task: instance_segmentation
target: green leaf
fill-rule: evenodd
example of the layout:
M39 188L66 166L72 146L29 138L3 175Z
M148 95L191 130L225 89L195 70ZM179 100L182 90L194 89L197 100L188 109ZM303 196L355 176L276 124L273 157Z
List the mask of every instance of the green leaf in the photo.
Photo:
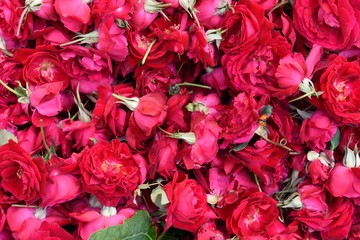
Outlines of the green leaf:
M156 240L156 227L152 226L150 217L148 213L144 211L137 211L131 218L124 221L124 223L116 226L107 227L107 228L97 231L90 236L90 240L149 240Z
M260 115L266 114L265 115L269 117L270 117L270 116L272 113L273 107L270 105L265 105L260 111Z
M340 131L338 127L337 130L333 138L331 139L329 148L333 151L339 144L340 140Z
M237 152L243 150L248 144L248 142L246 142L235 146L231 151L233 151Z
M9 141L11 139L16 142L18 142L16 136L14 135L10 132L4 129L0 129L0 146L7 144Z

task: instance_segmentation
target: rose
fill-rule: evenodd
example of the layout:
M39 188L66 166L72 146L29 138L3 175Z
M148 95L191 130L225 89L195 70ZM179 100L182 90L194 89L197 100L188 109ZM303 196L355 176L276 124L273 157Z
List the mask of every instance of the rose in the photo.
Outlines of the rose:
M238 144L248 142L254 135L256 130L259 126L258 120L260 116L258 112L265 104L266 99L264 98L257 102L252 94L240 93L233 99L232 104L224 109L219 124L223 131L220 134L220 139L224 139L224 140L220 147L225 148L230 144Z
M309 232L316 231L320 231L321 237L323 239L346 239L350 230L352 223L352 217L354 212L354 208L353 204L350 199L339 197L337 198L330 196L326 199L326 203L329 209L325 212L323 212L316 210L311 210L304 208L298 211L294 211L289 214L293 217L303 225L307 227Z
M196 232L198 229L205 221L215 217L213 212L210 209L206 201L207 197L205 191L196 181L192 179L188 179L188 176L181 172L176 172L172 181L167 184L163 187L170 203L166 206L167 212L165 230L169 229L172 226L176 228L192 232Z
M96 48L100 51L107 54L114 60L119 62L124 61L128 54L129 54L127 45L128 45L127 39L124 34L125 34L125 30L120 28L116 23L114 17L106 17L108 18L103 18L101 22L98 27L98 32L99 34L98 41L96 44Z
M248 93L253 92L257 97L265 94L270 95L271 93L269 89L273 87L276 81L275 76L276 70L279 63L280 59L291 53L292 46L286 41L288 40L277 33L272 36L268 36L271 29L270 27L264 28L265 33L259 36L259 41L256 45L250 46L243 51L233 51L224 55L221 60L224 72L227 76L232 89L238 92L242 92L244 91Z
M175 159L178 149L178 140L167 137L165 134L159 131L155 135L154 141L150 148L148 155L149 163L150 163L149 168L149 178L154 179L156 172L162 176L167 179L171 177L177 169L176 170Z
M139 151L145 151L146 149L144 142L150 138L154 134L158 127L162 125L165 120L167 114L166 95L161 92L152 92L140 98L139 102L135 110L131 114L129 121L129 125L126 131L126 138L130 147Z
M339 163L337 163L330 173L328 182L326 184L328 191L335 197L342 197L355 198L360 197L360 168L349 168Z
M301 141L307 145L310 148L317 150L324 150L326 147L326 143L332 139L336 132L337 128L335 124L326 114L319 110L318 110L313 113L311 117L304 119L300 131L300 135Z
M276 222L279 214L277 207L277 202L273 199L269 197L265 194L261 192L254 192L245 197L245 196L241 199L229 218L226 219L226 226L228 230L235 234L239 237L245 237L262 235L266 236L267 232L271 230L272 224Z
M54 6L56 11L59 15L60 16L60 20L64 25L65 27L71 31L76 32L80 31L83 25L83 24L87 24L90 22L91 18L91 12L90 8L87 4L86 1L78 0L55 0Z
M73 89L77 89L76 88L79 83L79 91L82 93L91 93L97 90L99 86L106 85L110 85L114 81L114 77L112 75L113 70L111 60L107 54L97 50L95 48L91 48L79 46L72 46L65 47L60 53L61 60L61 64L66 70L67 68L67 73L71 79L71 84Z
M179 152L179 154L183 160L186 168L189 169L199 168L201 166L212 161L215 157L219 149L218 144L218 139L221 129L213 117L211 116L206 117L206 115L197 111L192 114L191 127L191 132L195 134L196 139L195 143L191 144L184 142L183 147Z
M329 115L336 120L345 124L360 124L360 112L358 108L360 101L360 67L358 62L348 62L344 57L338 56L329 60L331 60L330 65L321 76L320 81L320 90L324 92L321 96L323 100L324 108Z
M12 140L10 140L7 144L0 146L0 186L1 184L0 193L0 202L4 204L14 203L24 201L29 205L39 199L44 194L45 182L45 166L42 158L31 158L29 154L22 149L19 145Z
M69 214L79 222L79 226L77 230L82 240L83 239L89 239L91 234L92 234L98 230L112 226L123 224L125 220L130 218L135 214L135 210L131 208L124 208L118 211L115 207L103 207L101 211L96 210L91 208L86 210L80 209L83 211L71 213Z
M264 16L264 9L259 5L251 1L247 0L235 5L232 12L228 10L223 20L223 25L222 27L226 29L226 33L222 34L222 39L220 47L225 53L229 53L238 50L242 50L247 49L258 41L258 38L261 31L260 31L264 24L268 23Z
M58 236L65 237L59 239L67 239L72 240L71 235L59 226L70 224L71 219L60 210L62 209L52 208L39 208L17 207L10 207L7 211L7 221L15 239L47 239L45 238L36 238L37 234L42 234L47 235L43 233L46 231L50 234L53 234ZM58 240L58 238L49 238L52 240ZM54 229L58 229L58 232L53 231Z
M295 0L293 9L294 11L294 25L297 31L309 41L320 45L331 50L338 50L347 49L354 45L354 44L359 38L359 29L360 15L357 1L348 0L340 1L331 1L329 0L323 1ZM356 45L360 45L358 41Z
M48 169L47 180L45 190L46 194L41 198L41 207L47 207L57 205L57 204L69 201L79 196L81 192L80 181L77 176L73 175L69 170L69 165L64 165L70 160L62 159L52 154L52 158L47 162L47 171Z
M159 91L166 93L169 91L169 86L182 82L178 75L174 64L168 64L160 68L152 68L145 65L138 67L134 73L134 77L136 81L136 86L142 96L150 92Z
M62 91L68 86L69 82L69 78L58 54L59 52L55 47L51 46L38 46L34 49L24 48L17 49L14 55L14 58L24 65L21 71L21 76L23 80L33 86L47 83L60 82L62 83Z
M128 197L133 195L133 191L142 183L145 181L146 173L146 163L143 157L139 154L133 155L127 144L115 139L110 142L101 141L90 148L86 149L79 164L81 176L82 184L84 191L95 195L101 204L108 206L116 206L121 197Z

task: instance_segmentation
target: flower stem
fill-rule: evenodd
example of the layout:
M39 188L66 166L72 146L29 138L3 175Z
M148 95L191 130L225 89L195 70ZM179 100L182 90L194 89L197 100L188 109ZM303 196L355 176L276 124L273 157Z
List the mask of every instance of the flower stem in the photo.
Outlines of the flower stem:
M22 95L17 92L13 89L6 85L6 83L4 83L0 78L0 84L3 86L12 93L20 97L22 97Z
M291 103L304 98L313 95L311 94L316 94L316 91L314 90L310 92L309 92L298 97L289 101L289 103Z
M44 120L40 119L40 129L42 140L44 146L48 153L49 151L50 153L50 149L46 142L45 138L45 134L43 126L43 121Z
M211 89L211 87L209 86L198 84L185 82L183 83L179 83L174 85L181 86L186 86L197 87L207 89Z
M143 58L141 64L144 65L149 54L153 46L156 42L156 39L154 39L150 44L147 49Z

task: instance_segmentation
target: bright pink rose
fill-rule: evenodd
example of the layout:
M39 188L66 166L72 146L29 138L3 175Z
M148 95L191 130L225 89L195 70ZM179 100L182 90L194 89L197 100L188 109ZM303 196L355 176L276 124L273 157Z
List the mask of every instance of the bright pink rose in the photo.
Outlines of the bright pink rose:
M58 20L58 16L55 10L54 5L54 0L42 0L40 9L38 11L34 11L33 14L41 18L54 21Z
M360 197L360 168L349 168L340 163L337 163L330 173L329 179L326 186L329 192L335 197L342 197L355 198Z
M103 18L101 22L98 27L98 31L99 35L98 41L96 44L96 48L100 51L107 54L114 60L119 62L124 61L128 54L129 54L128 49L128 44L127 39L124 34L125 34L125 29L120 28L116 23L114 18L109 17L107 18Z
M195 134L196 140L194 144L189 144L184 142L181 150L179 150L179 154L183 160L186 168L189 169L198 168L207 163L211 162L215 157L217 153L219 148L218 143L219 134L221 131L221 129L215 120L212 116L207 116L199 112L194 112L192 116L190 133L191 132Z
M329 115L336 120L345 124L360 124L360 113L358 107L360 103L360 67L358 61L348 62L345 57L337 56L331 60L331 64L330 65L321 76L320 81L320 90L324 92L320 97L324 100L323 102L324 108Z
M206 0L198 0L195 5L196 13L196 15L200 23L208 29L216 29L218 25L222 20L223 19L226 12L226 11L230 11L232 1L230 0L210 0L212 1Z
M337 131L337 127L334 121L327 116L326 114L319 110L317 110L312 114L310 118L306 118L303 122L300 131L300 137L303 143L305 143L309 148L317 150L325 150L327 142L331 140Z
M57 205L57 204L69 201L77 197L81 194L80 179L76 176L67 171L66 170L67 166L65 164L65 160L57 157L53 155L51 159L47 163L48 172L47 176L47 180L45 190L46 194L42 197L41 202L41 207L47 207Z
M142 183L145 181L146 173L146 163L144 158L140 154L133 155L127 144L115 139L110 142L101 141L90 148L86 149L79 165L84 191L95 195L101 204L108 206L116 206L118 203L121 197L128 197L133 195L133 191Z
M198 231L195 239L198 240L221 240L225 239L224 235L221 231L217 229L215 222L211 221L207 222L205 222L199 229Z
M54 234L62 236L66 239L72 240L71 235L64 230L59 227L70 223L71 219L67 216L62 213L61 209L53 208L38 208L16 207L10 207L7 212L7 221L15 239L38 239L34 237L39 235L42 231L46 231L50 234ZM60 230L57 232L51 232L55 228ZM51 238L48 240L52 240L55 238ZM40 239L46 239L45 237Z
M360 14L359 3L355 0L348 0L338 1L328 0L322 1L300 0L294 0L294 25L299 33L311 42L322 46L331 50L340 50L349 48L355 44L359 46L359 39L360 29L359 31Z
M199 228L205 221L210 219L215 218L215 214L211 211L206 201L207 198L205 190L194 180L188 178L188 176L181 172L176 172L172 181L163 187L170 202L168 206L166 206L167 212L165 230L169 229L172 225L175 229L176 228L192 232L196 232Z
M34 203L36 201L44 194L45 182L45 174L46 172L44 163L42 158L31 158L29 154L22 149L19 145L12 140L10 140L7 144L0 146L0 183L1 187L0 194L0 203L5 204L14 203L24 201L28 204Z
M90 22L91 18L90 14L91 12L90 8L86 2L87 1L77 0L55 0L54 6L56 11L59 15L60 16L60 20L64 25L65 27L71 31L75 32L79 32L84 24L88 24Z
M143 151L147 150L145 142L152 136L153 136L158 127L164 123L167 114L166 95L161 92L152 92L148 94L141 97L139 102L134 112L132 112L129 121L129 125L126 131L126 138L130 147L139 151Z

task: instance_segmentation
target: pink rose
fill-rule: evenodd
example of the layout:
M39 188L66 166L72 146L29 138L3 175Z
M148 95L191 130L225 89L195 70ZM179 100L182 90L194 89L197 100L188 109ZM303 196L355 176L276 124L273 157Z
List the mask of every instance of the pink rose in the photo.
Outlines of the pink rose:
M167 212L165 230L169 229L172 226L176 228L192 232L196 232L199 228L205 221L216 217L210 209L206 201L207 197L205 191L195 180L191 179L186 175L181 172L176 172L172 181L163 187L170 202L168 206L166 206Z
M311 117L304 119L300 131L300 135L301 141L307 145L310 148L318 150L323 150L326 148L326 144L332 139L336 132L337 128L335 122L326 115L326 114L319 110L318 110L313 113Z
M65 27L71 31L75 32L79 32L84 24L88 24L90 22L91 18L90 14L91 12L90 8L86 2L81 0L55 0L54 6L56 11L59 15L60 16L60 20L64 25Z
M335 197L342 197L355 198L360 197L360 168L349 168L339 163L337 163L330 173L329 179L326 185L329 192Z

